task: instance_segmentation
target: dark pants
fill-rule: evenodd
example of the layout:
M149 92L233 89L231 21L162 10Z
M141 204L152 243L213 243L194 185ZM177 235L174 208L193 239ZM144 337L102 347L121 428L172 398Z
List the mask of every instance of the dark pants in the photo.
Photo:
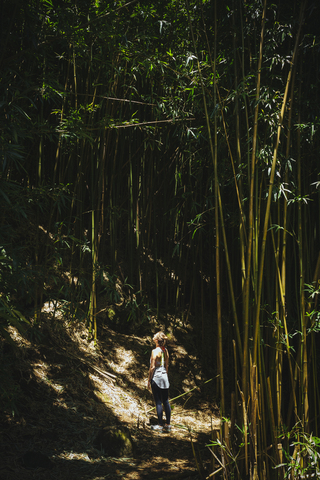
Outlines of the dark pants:
M169 402L168 394L169 390L167 389L162 389L158 387L156 383L152 380L151 385L154 398L156 405L156 409L159 422L160 425L164 424L163 423L163 413L162 404L163 404L165 412L166 418L166 422L169 426L170 424L171 412L171 408Z

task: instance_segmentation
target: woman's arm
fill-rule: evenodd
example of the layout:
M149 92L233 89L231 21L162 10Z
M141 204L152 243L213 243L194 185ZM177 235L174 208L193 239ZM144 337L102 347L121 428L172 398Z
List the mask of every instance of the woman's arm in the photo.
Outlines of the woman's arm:
M150 361L150 365L148 379L148 384L147 386L149 390L151 386L151 381L154 373L155 367L155 363L156 357L155 352L156 351L152 350Z
M165 366L167 374L168 374L169 362L169 354L167 349L166 348L165 362Z

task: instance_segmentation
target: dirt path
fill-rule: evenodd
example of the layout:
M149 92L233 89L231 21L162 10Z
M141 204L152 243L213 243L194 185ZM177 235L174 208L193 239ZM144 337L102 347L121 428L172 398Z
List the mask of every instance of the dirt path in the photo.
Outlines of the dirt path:
M19 348L11 353L13 366L10 372L20 386L19 415L2 415L0 429L0 480L49 479L88 479L92 480L124 478L129 479L198 478L192 451L191 438L205 462L210 462L210 453L205 445L209 441L211 428L218 428L220 422L213 414L213 408L204 398L206 392L197 388L172 404L172 419L173 429L171 433L155 433L150 428L150 423L157 423L151 393L146 390L146 382L151 345L150 336L144 338L118 333L106 326L101 329L98 349L88 342L84 330L73 326L58 329L57 322L53 328L48 321L42 336L36 345L26 341L12 329L11 334ZM170 349L171 356L170 387L171 399L202 383L200 368L195 359L176 338L172 335ZM134 445L134 456L127 458L115 458L94 448L96 436L111 424L129 427Z

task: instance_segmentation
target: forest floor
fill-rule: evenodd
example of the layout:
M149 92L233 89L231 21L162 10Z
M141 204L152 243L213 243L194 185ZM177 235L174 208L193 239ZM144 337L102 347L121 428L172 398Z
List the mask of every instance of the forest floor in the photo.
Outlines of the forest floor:
M150 354L153 347L150 334L139 336L124 332L102 322L99 326L98 346L88 339L88 332L84 325L68 323L61 318L53 321L49 313L37 331L28 340L10 326L10 334L16 346L2 345L2 356L6 358L8 372L7 383L14 382L11 391L15 390L16 412L14 417L10 411L0 413L0 480L56 479L75 480L86 479L95 480L124 478L129 479L200 479L194 458L192 444L208 472L212 455L207 447L212 430L219 429L220 423L215 405L211 400L214 381L206 383L190 340L191 336L187 329L177 328L171 333L168 347L170 352L170 399L186 393L172 403L172 431L168 433L155 433L149 426L157 422L152 395L146 388ZM124 426L129 429L134 446L133 455L125 457L114 457L97 445L97 437L109 426Z

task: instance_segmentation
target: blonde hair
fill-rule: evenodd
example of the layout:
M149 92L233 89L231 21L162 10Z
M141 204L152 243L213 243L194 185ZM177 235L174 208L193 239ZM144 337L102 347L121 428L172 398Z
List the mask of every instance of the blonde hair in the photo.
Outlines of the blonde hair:
M161 331L154 335L153 340L157 340L159 345L161 346L165 346L168 339L166 335Z

